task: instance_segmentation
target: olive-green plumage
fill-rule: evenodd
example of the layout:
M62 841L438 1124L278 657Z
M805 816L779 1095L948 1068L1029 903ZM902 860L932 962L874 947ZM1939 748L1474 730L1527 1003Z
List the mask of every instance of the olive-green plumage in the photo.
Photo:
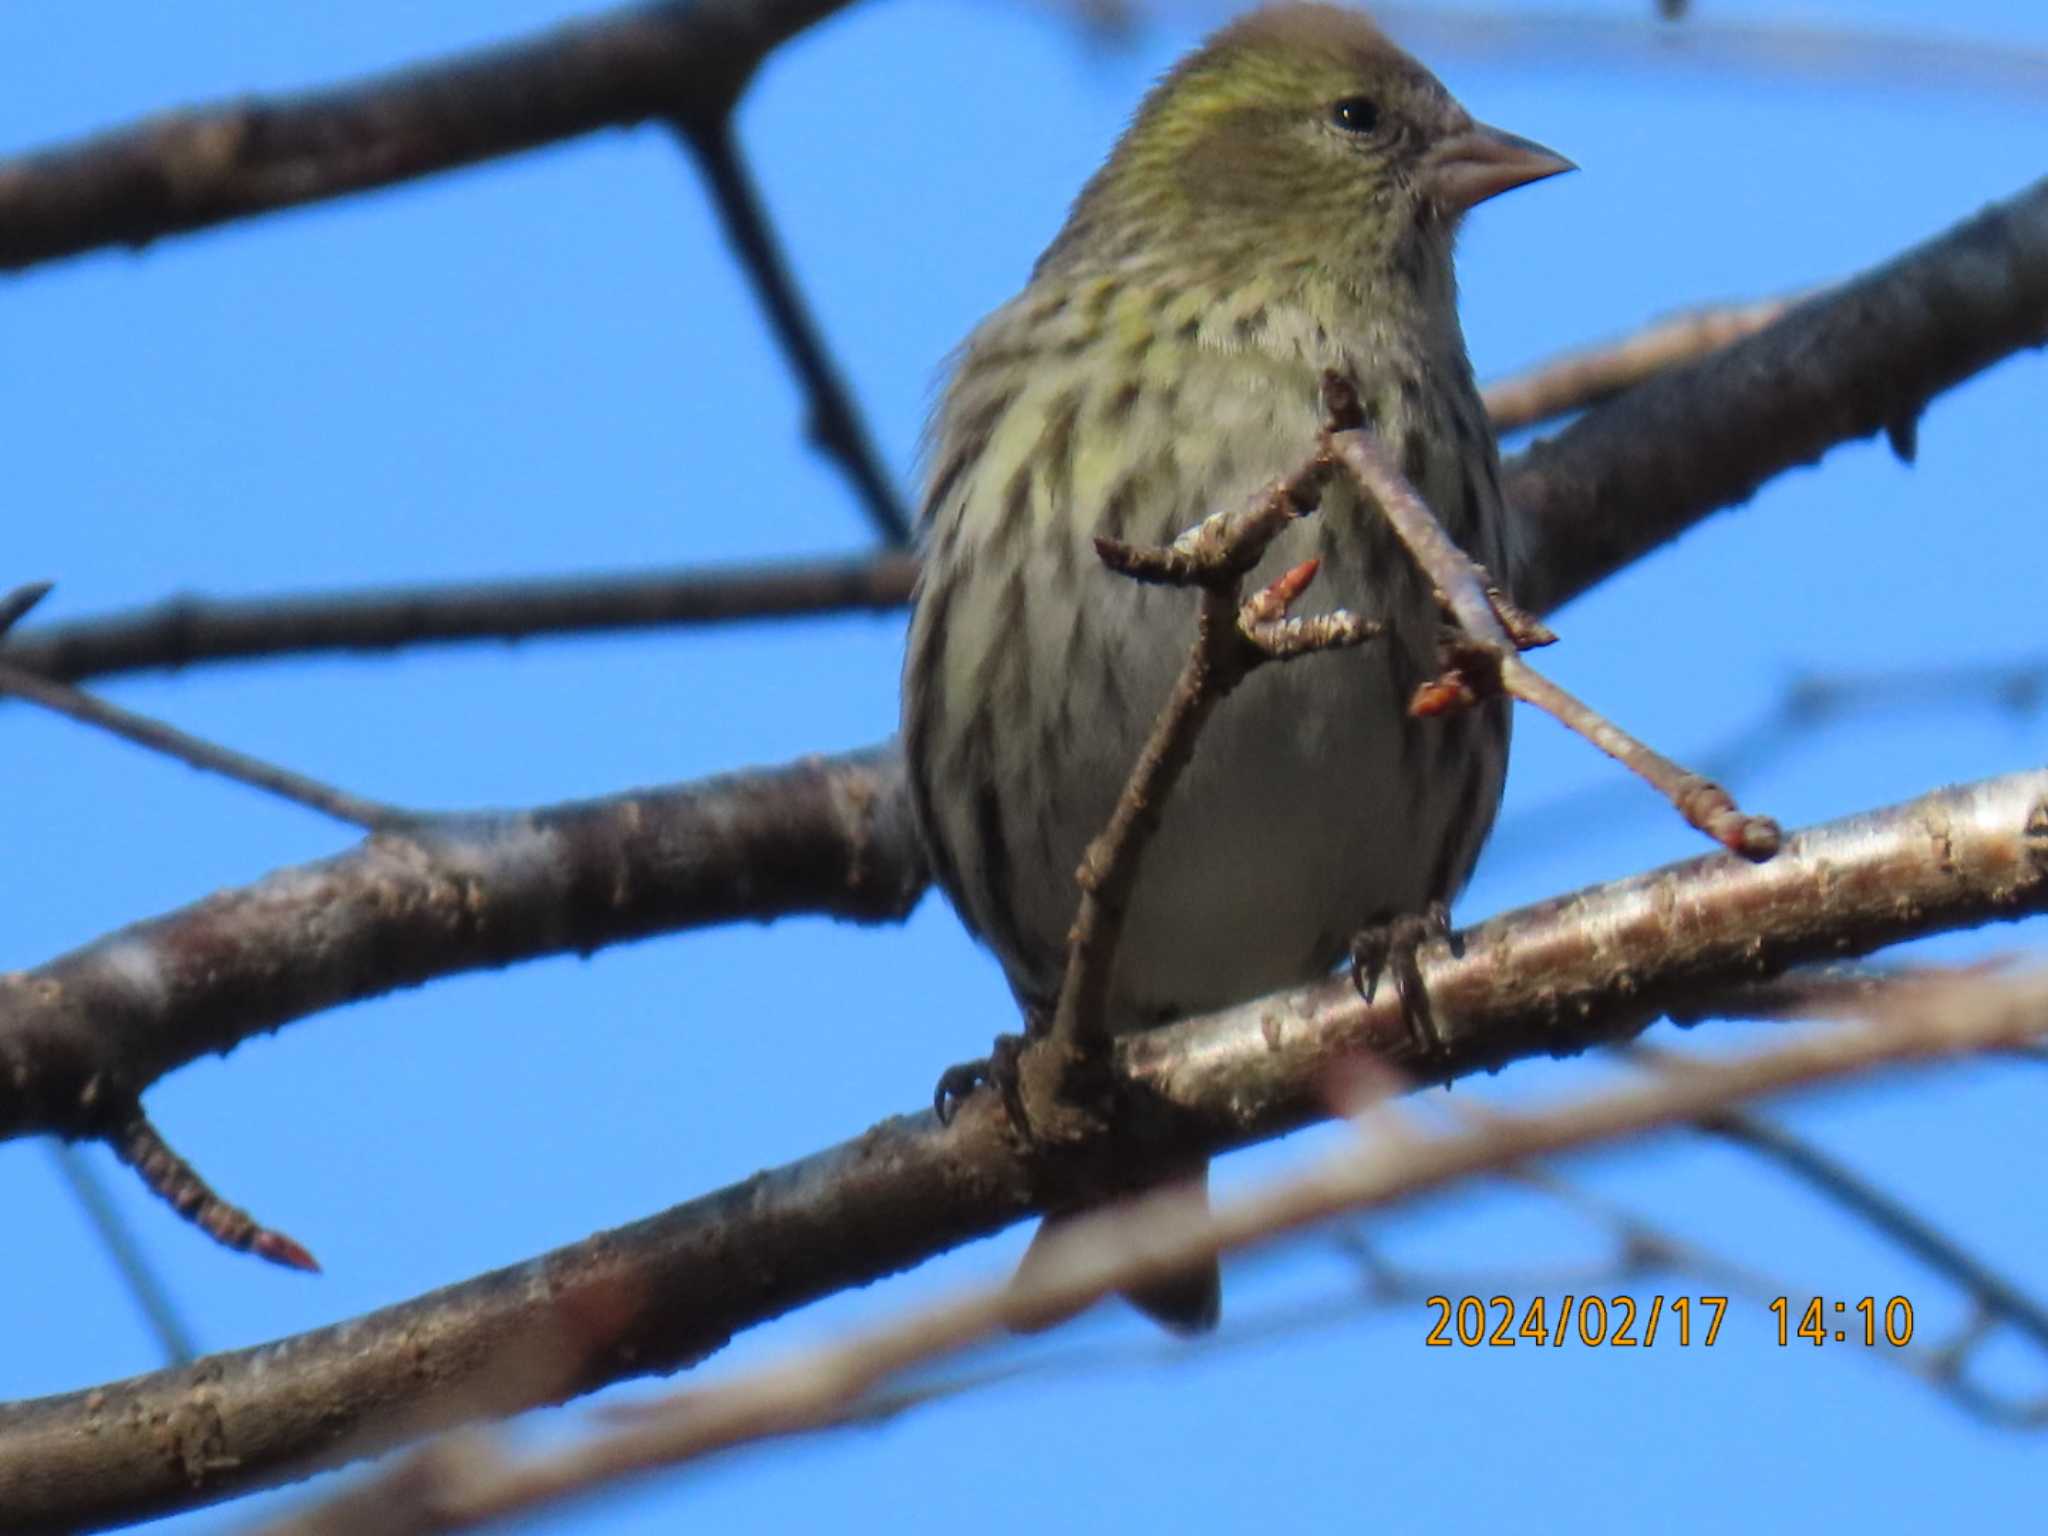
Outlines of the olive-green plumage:
M1357 13L1316 4L1253 12L1216 35L1156 86L1016 298L987 319L967 342L930 431L923 573L905 667L903 729L917 811L940 883L1034 1011L1056 994L1082 848L1103 825L1192 639L1194 606L1185 593L1135 585L1099 565L1092 534L1159 543L1301 465L1316 443L1324 372L1352 380L1368 417L1453 536L1502 579L1513 579L1495 446L1473 383L1455 308L1451 241L1465 207L1566 165L1547 151L1476 125L1433 78ZM1426 586L1376 513L1336 484L1316 515L1282 534L1258 577L1319 555L1324 566L1311 598L1385 621L1386 635L1365 648L1265 668L1218 708L1144 858L1111 985L1116 1028L1138 1028L1326 973L1361 926L1447 899L1465 880L1494 814L1506 765L1505 707L1420 722L1405 714L1407 696L1434 668L1438 618ZM1176 1295L1149 1298L1180 1327L1214 1322L1214 1281L1199 1276Z

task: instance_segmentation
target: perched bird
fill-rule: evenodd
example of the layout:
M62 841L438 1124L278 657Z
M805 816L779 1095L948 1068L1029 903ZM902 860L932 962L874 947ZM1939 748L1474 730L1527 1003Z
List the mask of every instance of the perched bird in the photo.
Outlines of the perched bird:
M1292 3L1242 16L1177 65L1146 98L1017 297L988 317L965 344L928 434L922 568L904 669L902 730L917 817L938 879L969 926L993 949L1026 1013L1044 1017L1058 991L1082 850L1103 827L1194 637L1193 597L1110 574L1096 558L1093 534L1158 544L1302 465L1317 443L1326 370L1350 380L1371 426L1456 540L1499 579L1512 583L1514 550L1491 436L1457 318L1451 247L1462 214L1493 194L1572 168L1551 150L1476 123L1436 79L1356 11ZM1404 708L1417 683L1436 674L1440 619L1428 586L1375 509L1333 482L1318 511L1281 534L1251 584L1314 556L1322 561L1314 596L1387 626L1370 645L1263 668L1217 708L1143 858L1111 980L1111 1029L1136 1030L1327 974L1357 930L1446 901L1466 880L1501 797L1510 729L1505 703L1420 721ZM1221 1298L1214 1268L1131 1299L1182 1331L1213 1327Z

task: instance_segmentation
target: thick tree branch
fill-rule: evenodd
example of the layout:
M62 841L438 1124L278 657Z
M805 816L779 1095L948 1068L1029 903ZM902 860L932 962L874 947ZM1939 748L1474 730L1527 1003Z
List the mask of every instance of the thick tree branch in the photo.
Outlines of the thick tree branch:
M818 909L873 919L909 909L923 875L898 775L863 757L651 792L644 806L747 804L747 817L715 822L703 843L669 838L650 866L647 836L615 801L374 839L341 860L276 872L263 883L145 923L0 984L0 1136L45 1130L92 1135L99 1128L79 1094L98 1072L131 1094L174 1066L314 1010L458 971L722 920ZM1535 607L1559 604L1770 474L1877 424L1899 399L1913 403L2048 333L2048 180L1873 274L1812 300L1749 340L1627 393L1524 457L1508 483L1537 540L1521 595ZM550 828L558 816L577 833L553 853L572 860L578 873L553 879L524 860L482 856L495 831ZM416 906L400 917L369 901L326 902L331 878L345 891L389 862ZM136 956L176 983L156 1000L139 998L122 967ZM617 866L645 877L623 905L583 876ZM841 768L857 775L864 810L850 820L826 785ZM268 957L275 965L210 966L214 954ZM463 915L471 909L517 920L483 925ZM452 850L458 875L446 878L435 857ZM851 871L872 871L871 884L846 886Z
M442 818L376 833L340 856L292 869L120 931L31 971L0 975L0 1139L45 1131L71 1137L108 1135L145 1087L171 1069L318 1009L444 975L752 915L813 911L866 921L901 919L922 892L926 878L894 755L885 750L519 813Z
M264 1536L328 1536L338 1530L409 1536L497 1527L627 1483L630 1478L743 1447L853 1422L875 1393L982 1342L1098 1302L1116 1289L1147 1285L1186 1266L1529 1164L1539 1158L1635 1138L1760 1096L1858 1077L1874 1070L2031 1043L2048 1029L2048 980L2039 977L1962 987L1952 1007L1789 1041L1730 1060L1692 1063L1651 1080L1530 1113L1487 1113L1450 1132L1359 1139L1302 1171L1205 1213L1165 1194L1099 1215L1063 1234L1059 1251L1007 1285L990 1285L849 1332L846 1336L715 1386L689 1388L638 1409L630 1419L558 1448L492 1459L475 1440L431 1445L383 1475L262 1528Z
M2048 344L2048 179L1869 273L1806 301L1764 330L1684 368L1660 374L1527 451L1515 462L1507 490L1530 545L1515 596L1538 613L1555 609L1716 510L1743 503L1771 476L1818 459L1832 446L1883 431L1910 461L1918 419L1932 397L2020 348Z
M1021 1149L993 1095L978 1095L944 1128L929 1114L887 1120L850 1142L622 1229L342 1325L97 1389L0 1407L0 1501L22 1529L79 1529L209 1502L361 1456L454 1423L563 1399L625 1377L680 1368L716 1351L734 1332L838 1289L876 1279L1061 1201L1064 1162ZM1469 929L1461 957L1434 943L1419 955L1446 1050L1419 1061L1397 998L1368 1003L1342 978L1119 1041L1119 1071L1179 1113L1184 1143L1160 1152L1217 1151L1321 1118L1346 1064L1379 1056L1445 1081L1525 1056L1566 1054L1631 1034L1694 992L1932 932L2048 911L2048 769L1959 788L1801 833L1763 866L1719 854L1550 901Z
M403 181L599 130L668 117L698 122L728 114L763 57L790 37L845 6L847 0L675 0L632 6L522 40L292 97L220 103L168 115L0 163L0 270L12 270L109 245L143 246L163 236Z

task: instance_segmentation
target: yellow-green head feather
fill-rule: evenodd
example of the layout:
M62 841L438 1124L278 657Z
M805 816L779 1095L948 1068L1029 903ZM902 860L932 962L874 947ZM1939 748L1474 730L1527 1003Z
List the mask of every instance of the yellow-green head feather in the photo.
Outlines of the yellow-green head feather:
M1156 256L1196 265L1249 263L1266 272L1305 263L1336 271L1397 258L1447 262L1454 215L1429 198L1421 174L1431 147L1471 127L1471 120L1434 77L1357 12L1320 4L1288 4L1254 12L1225 27L1166 76L1145 99L1108 161L1079 197L1067 225L1041 262L1041 272L1137 262Z

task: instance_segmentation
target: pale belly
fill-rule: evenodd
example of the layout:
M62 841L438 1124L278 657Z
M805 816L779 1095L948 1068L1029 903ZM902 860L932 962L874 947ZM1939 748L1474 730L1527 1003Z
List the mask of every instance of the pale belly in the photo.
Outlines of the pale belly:
M1381 521L1338 485L1318 512L1283 533L1252 580L1259 583L1314 555L1323 569L1297 611L1345 607L1388 626L1362 649L1266 665L1216 708L1143 856L1111 987L1115 1028L1130 1028L1240 1000L1327 972L1360 926L1446 898L1464 879L1498 797L1507 751L1502 710L1421 722L1406 716L1409 692L1433 668L1437 615L1422 582ZM934 542L911 656L936 635L926 711L906 714L906 735L940 879L1001 960L1019 998L1041 1007L1055 992L1078 896L1073 874L1088 841L1100 832L1195 638L1194 594L1137 585L1102 569L1086 539L1101 517L1040 515L1006 548L972 488L952 543ZM1174 485L1209 483L1221 467L1223 488L1201 511L1234 504L1307 456L1317 427L1313 390L1248 396L1197 439L1177 440ZM1201 514L1179 493L1119 509L1117 532L1163 542ZM1467 493L1453 461L1425 467L1423 491L1436 503ZM1104 489L1076 475L1075 505L1101 506ZM1385 418L1391 440L1402 434L1398 393L1389 390ZM1274 444L1299 441L1300 455L1283 463Z

